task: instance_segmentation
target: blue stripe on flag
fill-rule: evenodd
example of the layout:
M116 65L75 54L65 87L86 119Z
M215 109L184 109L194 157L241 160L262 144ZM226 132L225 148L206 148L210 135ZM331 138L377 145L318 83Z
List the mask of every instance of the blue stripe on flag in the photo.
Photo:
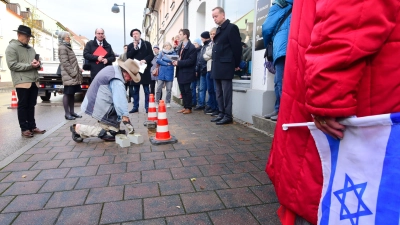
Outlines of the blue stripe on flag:
M398 123L400 123L400 113L392 113L391 115L390 113L390 117L391 119L393 124Z
M328 140L331 152L331 175L329 179L329 184L325 195L321 203L321 208L322 214L320 222L320 225L328 225L329 223L329 217L331 202L332 188L333 184L333 180L335 176L335 174L337 163L339 150L340 140L335 139L328 135L326 135L327 139Z
M400 136L400 125L394 124L391 128L390 136L389 136L384 162L383 164L382 175L378 195L376 213L375 224L379 225L384 224L399 224L400 212L400 181L399 177L400 171L400 142L398 141ZM400 114L396 114L391 114L391 118L393 123L400 123Z

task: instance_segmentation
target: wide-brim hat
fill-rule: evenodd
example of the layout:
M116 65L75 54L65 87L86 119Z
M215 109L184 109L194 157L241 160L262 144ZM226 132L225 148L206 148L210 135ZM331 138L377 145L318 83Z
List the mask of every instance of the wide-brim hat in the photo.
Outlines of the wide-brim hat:
M32 29L28 27L23 25L19 25L18 30L12 30L18 32L18 33L22 33L28 35L30 37L36 38L32 35L31 30Z
M121 67L128 72L134 82L136 83L140 82L141 78L140 74L139 73L139 66L135 61L131 59L127 59L126 61L121 60L123 59L118 59L117 61L119 66Z

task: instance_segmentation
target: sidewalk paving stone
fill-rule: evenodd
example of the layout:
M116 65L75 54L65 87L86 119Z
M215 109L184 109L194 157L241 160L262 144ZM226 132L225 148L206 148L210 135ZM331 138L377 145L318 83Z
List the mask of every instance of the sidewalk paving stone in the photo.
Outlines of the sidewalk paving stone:
M264 171L272 139L268 136L236 122L229 125L218 126L210 122L211 117L198 110L189 115L176 114L177 107L174 103L172 108L167 112L170 133L178 139L178 143L154 146L149 141L150 136L155 135L155 131L150 131L142 125L148 116L142 111L130 115L136 132L141 134L145 140L143 144L122 148L113 142L105 142L98 138L89 138L78 144L72 140L69 128L73 123L79 123L95 125L97 121L86 115L75 121L70 121L40 141L0 171L0 224L65 224L150 225L199 224L211 225L218 224L266 224L271 225L280 224L276 212L279 206L273 185Z

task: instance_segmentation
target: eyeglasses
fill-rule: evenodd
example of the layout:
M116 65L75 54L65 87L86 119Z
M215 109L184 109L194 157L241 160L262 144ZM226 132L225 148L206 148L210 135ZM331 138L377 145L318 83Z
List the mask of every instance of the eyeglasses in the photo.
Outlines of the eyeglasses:
M103 35L105 33L95 33L98 34Z

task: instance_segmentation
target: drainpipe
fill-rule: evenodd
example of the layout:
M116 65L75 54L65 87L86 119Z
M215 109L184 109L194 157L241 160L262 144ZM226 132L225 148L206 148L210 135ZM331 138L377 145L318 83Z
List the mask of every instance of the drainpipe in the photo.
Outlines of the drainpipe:
M188 0L184 0L184 15L183 28L188 29Z
M224 8L224 7L225 3L224 5L225 1L226 0L218 0L218 6L219 6L223 8Z

